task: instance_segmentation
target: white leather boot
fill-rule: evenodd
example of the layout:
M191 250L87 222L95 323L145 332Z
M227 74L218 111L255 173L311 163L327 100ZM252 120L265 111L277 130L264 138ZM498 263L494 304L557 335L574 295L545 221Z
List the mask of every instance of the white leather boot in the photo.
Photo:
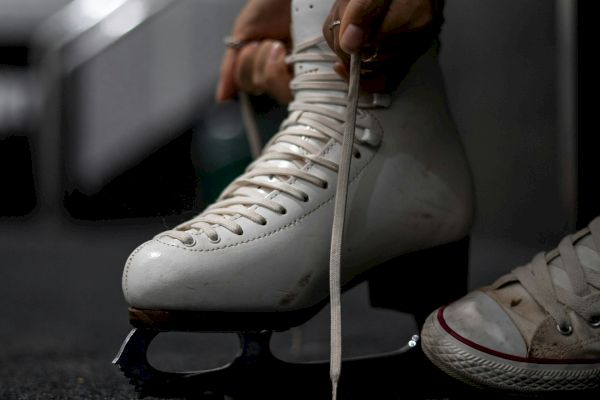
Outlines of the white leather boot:
M172 230L161 233L135 250L128 259L123 274L123 290L127 302L136 310L170 310L195 312L282 313L309 309L324 304L328 296L328 266L334 193L343 130L347 83L333 72L334 55L322 38L322 25L332 2L297 0L292 5L294 50L290 60L294 65L295 77L291 84L295 95L281 129L265 147L261 156L249 166L245 174L233 181L216 202L196 217ZM346 285L375 267L400 255L456 241L466 236L471 225L473 206L471 175L460 140L448 112L436 51L431 49L414 64L397 90L393 94L360 95L345 235L342 280Z

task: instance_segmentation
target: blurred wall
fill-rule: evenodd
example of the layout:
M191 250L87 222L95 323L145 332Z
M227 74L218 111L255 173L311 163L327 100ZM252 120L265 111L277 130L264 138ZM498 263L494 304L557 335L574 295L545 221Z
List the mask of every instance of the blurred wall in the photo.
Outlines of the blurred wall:
M554 245L574 222L561 201L559 161L560 143L557 126L557 50L555 2L544 0L510 1L489 0L449 0L446 6L446 23L443 30L441 63L444 69L452 112L463 137L474 172L477 192L478 210L474 235L483 238L491 238L536 250L542 250ZM532 250L526 250L522 253L485 255L474 253L475 283L482 283L497 276L499 272L512 268L514 263L525 261L522 256Z
M177 0L163 11L75 70L75 99L71 104L78 117L72 122L71 139L74 145L68 157L71 179L85 191L94 192L120 172L132 166L176 136L212 104L221 59L224 49L221 38L228 34L243 1L199 0Z
M27 41L35 28L46 18L51 14L57 11L72 0L0 0L0 42L16 42L23 43Z

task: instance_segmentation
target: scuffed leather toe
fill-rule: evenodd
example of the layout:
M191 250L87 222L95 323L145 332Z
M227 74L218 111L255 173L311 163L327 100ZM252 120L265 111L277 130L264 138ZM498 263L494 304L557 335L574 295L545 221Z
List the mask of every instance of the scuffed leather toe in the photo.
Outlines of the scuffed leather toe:
M126 300L131 306L142 309L196 311L224 311L235 310L239 312L254 311L259 312L286 311L309 307L315 304L324 294L327 287L319 282L326 282L313 272L315 266L308 262L301 262L293 271L282 268L274 269L271 264L264 261L263 253L249 250L257 244L253 241L233 246L222 245L211 249L206 243L198 240L194 246L186 246L160 236L141 245L130 256L125 265L122 281L123 292ZM286 252L269 253L269 258L276 265L285 265ZM290 242L285 230L276 238L270 236L270 241L279 240ZM317 284L311 285L313 279L319 279ZM264 283L267 276L268 284Z

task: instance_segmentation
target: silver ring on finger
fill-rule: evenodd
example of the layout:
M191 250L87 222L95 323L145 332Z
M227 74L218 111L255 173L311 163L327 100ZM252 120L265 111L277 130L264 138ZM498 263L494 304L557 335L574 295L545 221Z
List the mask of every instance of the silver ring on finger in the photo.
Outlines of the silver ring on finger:
M249 40L244 40L233 38L232 36L228 36L223 38L223 43L227 49L228 48L238 50L240 49L250 42Z
M340 25L341 25L341 20L337 19L339 20L334 20L329 26L329 30L332 30Z

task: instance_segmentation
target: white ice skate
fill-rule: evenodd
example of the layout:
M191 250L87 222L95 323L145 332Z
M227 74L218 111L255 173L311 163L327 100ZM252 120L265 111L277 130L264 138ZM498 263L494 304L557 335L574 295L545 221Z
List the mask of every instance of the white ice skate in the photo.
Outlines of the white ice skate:
M187 393L225 392L235 386L247 390L262 377L270 382L287 382L286 399L294 392L299 396L304 382L290 383L293 376L306 376L308 370L321 374L310 385L327 385L329 364L286 364L269 353L270 332L290 329L312 318L329 300L329 259L336 187L341 158L348 99L348 84L332 70L336 57L322 38L322 24L331 6L331 1L294 0L292 7L294 50L289 59L296 73L291 85L295 98L289 107L289 115L257 160L225 189L217 201L193 219L142 244L130 255L123 273L123 292L130 307L130 320L134 328L115 360L143 395L175 396ZM467 236L472 220L473 200L471 177L463 149L447 108L435 49L419 57L394 94L359 94L352 145L340 284L344 290L361 281L370 280L372 305L413 312L421 323L429 311L445 301L458 297L466 288ZM236 361L221 369L202 373L170 374L154 370L144 357L150 342L160 331L238 331L243 349ZM345 374L352 374L352 361L344 364Z

